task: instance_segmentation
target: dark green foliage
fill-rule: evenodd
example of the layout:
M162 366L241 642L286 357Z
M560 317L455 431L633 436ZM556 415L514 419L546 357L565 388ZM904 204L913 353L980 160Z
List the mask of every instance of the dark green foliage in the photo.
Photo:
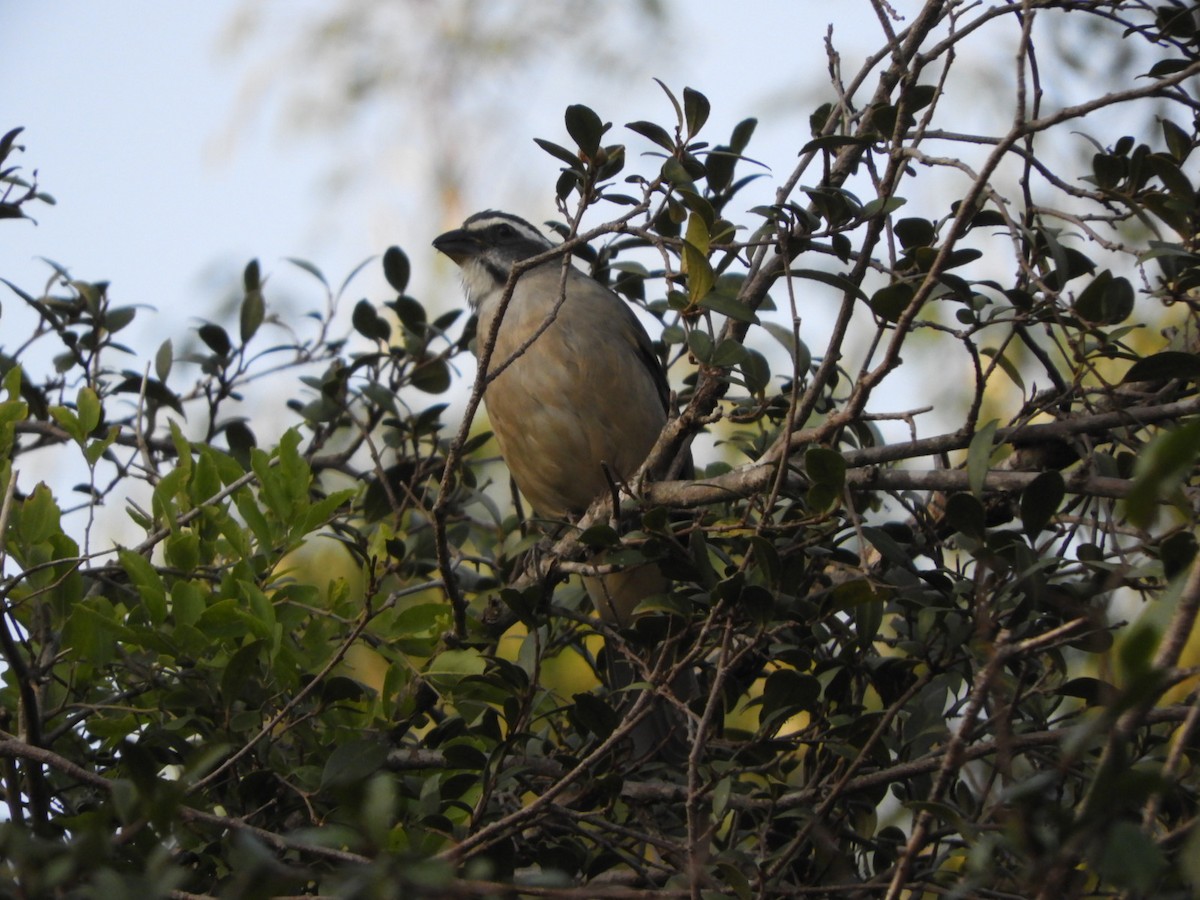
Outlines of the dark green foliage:
M757 122L742 118L722 144L705 140L721 114L697 88L664 89L665 121L627 124L638 168L617 187L627 154L596 110L569 106L560 138L537 143L563 166L556 188L565 239L592 206L611 218L572 249L594 274L654 317L679 404L679 443L706 430L717 442L694 478L625 491L619 516L600 505L550 540L515 517L488 431L443 418L476 328L409 295L412 263L398 247L381 257L390 295L350 303L304 260L326 312L302 331L281 328L259 262L245 266L236 318L171 335L145 360L117 340L138 310L111 305L107 286L58 268L44 295L5 281L10 301L36 313L36 332L18 336L0 318L0 801L0 895L27 897L501 896L533 884L541 896L588 896L605 888L679 896L1194 897L1200 884L1194 622L1200 602L1195 491L1200 453L1196 301L1200 272L1194 74L1200 67L1189 4L1073 3L1068 19L1099 13L1094 41L1136 44L1147 68L1122 110L1150 101L1155 119L1140 137L1108 134L1067 164L1037 142L1081 127L1077 119L1029 116L1015 132L963 136L935 79L956 86L943 5L929 2L851 95L816 108L778 201L740 213L732 202L766 169L747 155ZM630 763L621 747L645 694L613 695L593 678L604 666L584 591L561 576L601 553L606 565L660 564L673 586L603 652L687 660L705 688L691 705L697 750L683 764ZM19 220L47 197L20 174L16 129L0 139L0 218ZM1018 28L1016 6L959 10L958 34ZM1039 190L998 195L1002 156ZM952 201L923 186L937 168L963 177ZM638 676L669 692L671 672L647 669ZM921 364L924 375L888 392L897 374ZM949 426L941 435L922 418L930 405Z

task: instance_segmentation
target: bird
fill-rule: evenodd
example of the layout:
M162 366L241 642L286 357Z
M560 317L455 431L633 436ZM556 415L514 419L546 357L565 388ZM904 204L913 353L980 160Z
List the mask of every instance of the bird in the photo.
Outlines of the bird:
M540 518L556 520L573 519L636 473L667 423L670 395L666 373L647 333L629 305L601 283L568 263L557 256L522 273L503 312L490 359L489 372L500 372L485 387L483 401L502 456L518 488ZM437 236L432 245L458 265L467 301L478 317L477 340L486 340L500 311L514 264L554 249L554 244L530 222L506 212L487 210L469 216L460 227ZM630 627L636 605L649 596L666 592L670 586L657 566L650 564L583 581L599 618L620 629ZM679 711L660 699L643 727L632 730L633 756L679 756L683 751L685 724ZM641 680L631 664L608 653L609 685L614 690ZM694 675L672 684L678 691L691 692Z

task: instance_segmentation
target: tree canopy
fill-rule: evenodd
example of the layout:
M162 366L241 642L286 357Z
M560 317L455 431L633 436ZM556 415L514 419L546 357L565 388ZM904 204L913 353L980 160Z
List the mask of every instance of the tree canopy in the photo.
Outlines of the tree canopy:
M1200 9L1185 0L1038 0L919 4L904 20L883 0L869 2L885 40L855 72L828 40L829 87L789 159L758 159L753 118L713 135L705 86L664 85L660 118L623 123L619 96L601 110L575 104L539 146L556 159L559 248L641 311L671 378L676 410L643 469L655 471L694 443L696 477L653 483L636 476L565 529L539 529L510 492L480 405L485 380L460 377L488 344L462 310L435 316L408 290L413 266L433 265L432 249L391 247L378 259L392 294L353 301L353 276L333 284L310 262L314 314L284 322L257 260L245 265L237 321L209 321L145 354L121 342L138 309L113 303L108 286L56 266L44 292L4 280L7 302L37 315L29 332L0 336L0 891L11 897L529 896L1196 897L1200 889L1197 789L1200 568L1197 551L1198 352ZM685 765L628 762L623 740L680 667L695 668L704 692L686 710L695 740ZM604 565L660 564L674 585L621 634L594 618L577 577ZM1064 102L1040 50L1063 34L1085 37L1097 59L1121 59L1129 77ZM51 200L28 172L37 139L15 127L0 140L0 216L11 229ZM597 679L599 638L645 661L645 693L614 697ZM971 104L964 63L984 48L1006 48L983 103ZM767 177L775 199L746 208L745 188ZM264 407L291 418L274 434Z

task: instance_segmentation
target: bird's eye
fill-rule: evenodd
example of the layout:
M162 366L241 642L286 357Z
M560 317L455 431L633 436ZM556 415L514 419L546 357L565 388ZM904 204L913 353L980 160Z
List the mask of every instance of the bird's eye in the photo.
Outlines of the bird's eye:
M515 229L511 226L507 224L499 224L495 226L494 232L496 237L502 239L508 239L514 237L516 233Z

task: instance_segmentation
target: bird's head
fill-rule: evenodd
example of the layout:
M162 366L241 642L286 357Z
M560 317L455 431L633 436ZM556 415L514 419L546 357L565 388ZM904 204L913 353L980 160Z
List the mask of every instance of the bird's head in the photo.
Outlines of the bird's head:
M493 292L503 288L515 263L552 249L553 245L544 234L527 221L511 214L487 209L466 219L461 228L448 231L434 239L433 246L448 256L460 267L465 290L471 306L477 306Z

